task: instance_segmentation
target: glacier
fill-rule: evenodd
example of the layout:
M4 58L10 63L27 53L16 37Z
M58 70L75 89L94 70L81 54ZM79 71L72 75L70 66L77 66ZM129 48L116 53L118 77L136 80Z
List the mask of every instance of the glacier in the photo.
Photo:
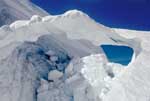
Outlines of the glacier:
M150 101L150 84L149 71L150 73L149 64L150 66L149 59L150 48L149 44L150 32L142 31L138 31L123 29L110 28L96 22L83 12L76 10L71 10L59 15L48 15L46 12L35 6L32 8L27 6L30 2L27 0L2 0L2 3L9 5L8 9L12 8L17 9L13 14L21 18L17 18L14 16L10 16L6 22L1 22L0 25L7 24L1 27L0 28L0 95L1 101ZM122 45L131 47L134 51L131 62L126 66L108 61L103 50L99 46L102 45ZM17 4L23 4L24 8L13 8L21 6ZM11 13L3 11L6 15ZM28 10L31 11L28 15ZM4 9L1 5L0 8ZM23 12L26 16L22 15ZM0 17L0 19L5 17ZM16 20L21 19L23 20Z

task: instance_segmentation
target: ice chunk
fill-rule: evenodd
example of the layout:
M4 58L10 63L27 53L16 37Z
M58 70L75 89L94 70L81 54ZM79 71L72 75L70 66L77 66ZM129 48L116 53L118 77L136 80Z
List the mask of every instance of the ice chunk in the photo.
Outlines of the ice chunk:
M73 63L70 63L65 70L66 75L68 75L72 74L73 70Z
M56 80L63 76L63 73L56 70L52 70L54 71L49 72L48 77L49 80Z
M32 16L29 23L31 24L34 23L42 21L42 18L40 16L36 15L35 15L33 16Z
M52 56L51 55L50 60L54 62L58 61L58 57L56 56Z
M41 86L39 87L38 92L40 92L48 90L49 86L49 85L48 81L47 81L43 79L41 79L40 82Z
M63 71L67 65L68 64L63 63L65 64L60 63L58 65L57 63L57 68L59 71Z
M54 51L50 50L47 52L46 53L46 54L52 56L56 55L56 53Z

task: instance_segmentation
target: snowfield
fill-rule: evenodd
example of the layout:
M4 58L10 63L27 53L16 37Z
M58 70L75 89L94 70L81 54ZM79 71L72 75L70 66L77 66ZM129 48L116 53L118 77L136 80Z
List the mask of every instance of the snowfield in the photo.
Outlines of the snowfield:
M32 16L30 20L20 20L13 23L9 25L2 26L0 30L0 97L1 101L149 101L150 99L150 66L150 48L149 44L150 40L150 32L138 31L127 30L123 29L115 29L107 27L97 23L84 13L80 11L76 10L72 10L63 14L55 16L50 15L45 17L42 17L37 14L37 15ZM130 47L134 49L134 52L131 63L127 66L123 66L119 64L115 63L110 63L107 59L103 51L99 46L103 44L116 45L125 45ZM10 0L2 0L5 1L12 1ZM45 14L44 12L39 14Z

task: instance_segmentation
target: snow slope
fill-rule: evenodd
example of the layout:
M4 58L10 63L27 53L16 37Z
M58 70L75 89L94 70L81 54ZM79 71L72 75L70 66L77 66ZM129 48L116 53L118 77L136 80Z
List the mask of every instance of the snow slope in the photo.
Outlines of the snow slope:
M30 0L0 0L0 26L7 24L10 24L15 21L18 20L23 19L21 20L29 19L31 16L36 14L39 15L43 16L48 15L48 13L36 6L30 2L28 1Z
M1 101L70 101L112 101L112 99L115 101L147 101L148 95L150 91L149 88L150 88L148 75L149 71L149 61L145 61L149 59L149 48L147 48L149 45L149 32L143 32L114 29L109 28L97 23L93 20L87 15L82 12L76 10L72 10L63 14L55 16L49 15L51 16L42 17L35 15L29 20L20 20L15 22L10 25L6 25L0 28L0 89L1 87L0 94ZM134 50L134 55L131 63L125 68L121 65L108 62L102 50L99 46L102 44L121 45L126 45L132 47Z
M125 70L123 74L116 78L112 84L112 89L109 93L105 98L104 101L112 101L110 100L119 101L149 101L150 99L150 80L149 75L150 69L149 64L150 66L149 59L150 55L149 57L150 48L149 44L150 32L142 31L136 31L121 29L115 29L116 32L123 36L127 38L139 38L141 41L141 47L142 49L138 57L134 60L132 64L130 64L126 70Z

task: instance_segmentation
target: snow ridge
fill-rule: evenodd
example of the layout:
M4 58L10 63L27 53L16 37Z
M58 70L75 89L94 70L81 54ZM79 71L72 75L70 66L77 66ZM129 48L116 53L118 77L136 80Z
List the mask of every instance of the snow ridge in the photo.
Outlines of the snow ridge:
M21 27L24 26L28 26L29 24L33 24L39 22L43 22L52 21L56 20L60 18L68 18L66 19L71 18L71 19L76 18L83 18L88 19L92 21L92 19L90 19L90 17L84 13L80 11L76 10L72 10L68 11L61 15L55 16L50 15L45 17L42 17L38 15L33 15L30 20L22 21L24 20L20 21L16 21L9 26L12 28L16 28L16 29ZM16 27L17 26L19 27Z

